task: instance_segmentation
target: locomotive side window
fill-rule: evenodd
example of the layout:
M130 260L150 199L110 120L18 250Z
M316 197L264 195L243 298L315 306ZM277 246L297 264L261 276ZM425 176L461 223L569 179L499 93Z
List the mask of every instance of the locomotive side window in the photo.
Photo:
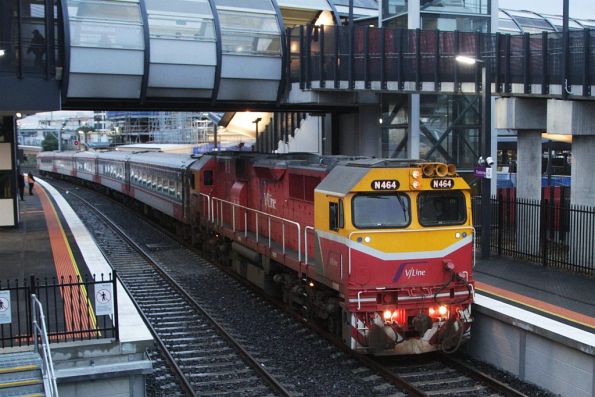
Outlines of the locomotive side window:
M433 191L419 193L418 200L419 221L422 226L453 225L459 225L465 223L467 218L465 198L462 192L458 191L441 192Z
M211 170L205 170L203 174L204 185L206 186L210 186L213 185L213 171Z
M405 194L397 193L395 194L359 194L354 197L352 202L353 222L354 226L360 229L377 228L399 228L408 226L411 220L410 213L410 202L409 197Z
M334 231L338 231L339 229L339 207L338 203L334 203L332 202L330 203L329 204L329 229Z

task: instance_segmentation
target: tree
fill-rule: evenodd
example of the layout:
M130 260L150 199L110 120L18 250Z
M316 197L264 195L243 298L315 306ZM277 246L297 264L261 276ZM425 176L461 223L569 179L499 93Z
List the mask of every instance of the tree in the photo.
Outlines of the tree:
M42 151L50 151L57 150L59 145L58 146L58 141L56 137L52 134L48 134L41 143L42 149Z

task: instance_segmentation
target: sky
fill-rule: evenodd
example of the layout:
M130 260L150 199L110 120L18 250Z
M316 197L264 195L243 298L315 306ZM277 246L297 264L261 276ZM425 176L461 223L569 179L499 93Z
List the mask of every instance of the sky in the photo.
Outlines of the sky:
M498 0L498 4L499 8L534 11L540 13L562 15L563 13L563 0ZM571 17L590 19L595 19L595 0L569 0L569 12Z

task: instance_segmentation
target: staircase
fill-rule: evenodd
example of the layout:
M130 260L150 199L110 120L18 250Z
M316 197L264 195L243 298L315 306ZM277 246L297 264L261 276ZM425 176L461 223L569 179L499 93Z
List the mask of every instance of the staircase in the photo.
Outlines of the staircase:
M44 389L44 382L41 368L42 362L40 355L34 352L25 352L21 353L12 353L0 354L0 397L18 396L25 397L38 397L45 396Z

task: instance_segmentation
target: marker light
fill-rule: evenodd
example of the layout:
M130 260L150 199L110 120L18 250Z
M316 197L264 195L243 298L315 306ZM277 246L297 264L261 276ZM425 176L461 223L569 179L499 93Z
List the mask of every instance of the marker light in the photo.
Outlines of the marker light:
M385 312L384 310L383 316L385 321L389 321L391 319L392 315L391 311L390 310L386 310Z
M314 287L314 283L313 282L309 282L309 286L312 287Z
M440 306L438 309L439 314L442 316L443 316L447 313L447 309L446 306Z
M413 180L415 181L412 181L411 186L413 189L419 189L421 186L421 182L417 180Z
M364 239L365 242L368 243L372 240L371 239L369 236L366 236Z
M461 233L457 232L456 234L455 232L455 238L459 239L461 237Z
M420 171L416 169L411 172L411 176L416 179L421 177L421 173Z
M431 307L429 309L429 314L430 316L434 316L435 314L435 309Z

